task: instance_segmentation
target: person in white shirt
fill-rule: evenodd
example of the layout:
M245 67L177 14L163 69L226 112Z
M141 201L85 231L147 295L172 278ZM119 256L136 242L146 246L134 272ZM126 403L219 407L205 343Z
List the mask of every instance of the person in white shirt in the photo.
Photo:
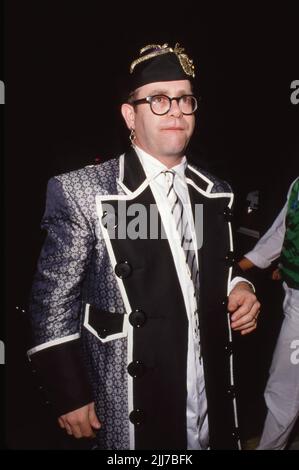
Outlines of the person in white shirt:
M189 449L240 448L233 368L233 332L246 334L255 330L260 307L250 283L240 276L234 263L232 232L230 223L233 194L228 184L189 164L185 152L195 126L195 114L198 103L191 87L196 72L193 63L177 43L174 48L164 45L147 45L130 67L131 94L120 110L130 131L131 149L120 157L53 178L49 181L46 211L42 223L48 235L39 260L38 269L32 290L31 317L35 342L28 354L32 365L41 375L61 427L76 438L95 436L98 449Z
M265 399L268 410L258 450L282 450L286 447L289 437L299 415L299 178L297 177L290 186L286 203L269 229L258 242L253 249L244 256L238 264L244 272L256 266L262 269L269 267L274 260L280 258L279 267L273 274L273 279L282 279L285 296L283 306L284 318L274 352L268 380L265 391Z

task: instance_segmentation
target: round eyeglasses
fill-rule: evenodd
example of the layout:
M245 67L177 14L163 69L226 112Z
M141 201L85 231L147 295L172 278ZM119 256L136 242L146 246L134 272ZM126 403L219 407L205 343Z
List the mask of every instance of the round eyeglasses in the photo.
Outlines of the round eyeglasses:
M141 104L146 103L150 104L151 111L157 115L164 115L168 113L171 108L172 102L174 99L178 105L181 112L185 115L190 115L194 113L198 107L197 100L194 95L190 94L186 94L179 97L170 97L166 95L158 95L148 96L144 98L132 101L131 104L135 106Z

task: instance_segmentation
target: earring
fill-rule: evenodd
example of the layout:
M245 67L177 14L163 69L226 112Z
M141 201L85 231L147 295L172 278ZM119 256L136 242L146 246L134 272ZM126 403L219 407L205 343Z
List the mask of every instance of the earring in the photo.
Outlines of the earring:
M131 132L129 138L131 142L131 145L133 145L136 138L135 129L131 128Z

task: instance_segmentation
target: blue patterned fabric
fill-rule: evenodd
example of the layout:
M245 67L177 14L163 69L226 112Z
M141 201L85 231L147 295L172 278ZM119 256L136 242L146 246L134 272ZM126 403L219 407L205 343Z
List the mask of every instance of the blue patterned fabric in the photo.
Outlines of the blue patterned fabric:
M32 293L30 313L36 345L80 332L82 336L87 366L96 404L98 415L105 424L98 434L100 447L114 449L129 448L128 424L126 339L119 339L104 344L82 326L83 319L82 308L85 302L89 303L112 314L125 312L123 302L101 233L95 203L95 195L122 192L115 186L119 171L119 160L115 159L98 166L91 166L53 178L49 181L46 208L41 227L49 232L40 257ZM83 296L80 290L83 281Z

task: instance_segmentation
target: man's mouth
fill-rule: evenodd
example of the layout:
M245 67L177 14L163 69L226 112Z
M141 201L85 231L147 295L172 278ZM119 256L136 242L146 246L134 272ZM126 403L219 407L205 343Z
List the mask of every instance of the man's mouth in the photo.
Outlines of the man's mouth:
M160 129L163 131L167 130L165 131L183 131L184 129L185 128L177 127L167 127L165 128Z

